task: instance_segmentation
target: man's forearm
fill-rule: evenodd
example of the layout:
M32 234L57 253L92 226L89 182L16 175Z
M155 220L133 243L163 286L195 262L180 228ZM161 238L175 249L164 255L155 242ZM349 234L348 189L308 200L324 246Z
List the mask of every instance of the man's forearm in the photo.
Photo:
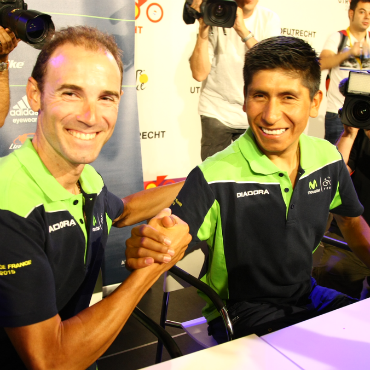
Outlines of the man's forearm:
M370 268L370 229L363 217L344 217L333 214L335 218L346 242L356 256Z
M126 197L122 199L124 206L124 210L121 216L114 221L113 225L117 227L122 227L135 224L153 217L161 210L170 206L183 186L184 182L181 182L172 184L141 191Z
M144 269L134 271L116 291L102 301L86 309L71 319L61 321L59 315L40 323L20 328L6 328L6 331L25 364L29 369L85 369L100 357L107 349L119 333L131 314L133 310L145 293L154 283L164 271L164 267L155 264Z
M194 79L200 82L206 79L211 69L211 64L209 60L208 49L208 36L204 39L199 32L195 48L192 55L190 59L190 66L192 73Z
M348 168L349 172L352 172L351 168L348 165L349 158L357 133L349 133L345 131L344 131L340 137L336 145L339 151L342 155L344 161Z
M347 51L341 53L328 56L320 56L320 66L321 70L330 69L339 65L344 61L346 60L352 55L351 50L347 50Z
M10 103L9 82L9 71L7 70L3 70L5 71L0 72L0 92L1 96L0 113L0 128L4 123L9 110ZM0 58L0 62L7 62L7 58L4 59Z

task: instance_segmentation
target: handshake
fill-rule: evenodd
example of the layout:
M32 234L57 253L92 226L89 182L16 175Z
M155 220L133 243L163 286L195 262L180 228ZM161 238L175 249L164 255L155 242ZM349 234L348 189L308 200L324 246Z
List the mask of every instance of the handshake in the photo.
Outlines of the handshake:
M167 271L183 257L188 245L192 238L189 232L189 225L176 216L171 214L171 210L167 207L149 221L148 225L140 225L133 228L131 232L131 236L126 242L126 267L130 270L135 270L154 265L160 265L163 272Z

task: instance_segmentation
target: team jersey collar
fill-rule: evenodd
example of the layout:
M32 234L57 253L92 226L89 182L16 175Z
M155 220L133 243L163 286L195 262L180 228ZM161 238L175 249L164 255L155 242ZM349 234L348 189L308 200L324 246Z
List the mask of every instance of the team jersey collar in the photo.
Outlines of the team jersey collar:
M267 175L276 173L281 171L276 165L272 163L270 159L264 154L260 150L257 145L252 130L249 128L246 132L238 141L240 150L244 157L248 162L251 168L254 172ZM309 168L314 165L307 140L307 136L304 134L302 134L299 139L300 153L300 168L304 170Z
M14 153L22 164L28 171L38 185L42 190L52 201L65 200L76 196L69 192L61 185L58 182L52 175L41 160L38 154L32 144L31 139L27 139L20 149L15 150ZM89 171L90 170L85 167L81 174L80 179L81 186L86 193L93 193L93 186L88 176L86 176Z

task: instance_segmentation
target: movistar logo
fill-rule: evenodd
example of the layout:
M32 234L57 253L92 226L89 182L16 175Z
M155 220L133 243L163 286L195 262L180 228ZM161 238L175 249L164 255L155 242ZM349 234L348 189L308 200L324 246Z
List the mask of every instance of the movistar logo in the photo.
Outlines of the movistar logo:
M75 219L70 219L72 220L65 220L55 224L49 226L49 233L56 231L65 227L69 227L77 225L75 224L77 223L73 220Z
M317 187L317 182L315 179L313 182L309 182L309 188L313 190Z
M103 214L101 214L100 217L100 219L98 215L98 220L97 220L94 215L93 218L93 226L92 230L93 232L98 231L102 229L103 221Z

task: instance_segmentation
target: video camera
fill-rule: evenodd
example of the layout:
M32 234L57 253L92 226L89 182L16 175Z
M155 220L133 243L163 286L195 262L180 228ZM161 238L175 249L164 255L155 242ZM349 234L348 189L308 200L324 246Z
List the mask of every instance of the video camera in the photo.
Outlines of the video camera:
M15 36L30 45L36 49L41 49L45 42L52 38L55 32L55 28L50 15L45 14L34 10L28 10L28 7L24 0L0 0L0 25L4 28L8 28L14 32Z
M349 78L342 81L340 85L340 91L345 97L344 105L339 111L339 115L343 124L362 129L370 129L370 74L359 72L349 72Z
M233 27L235 22L237 9L237 5L235 0L203 0L203 1L200 7L200 13L191 7L193 0L186 0L185 3L183 13L183 19L186 24L193 24L195 21L195 19L203 18L205 23L210 26L214 26L218 27L229 28Z

